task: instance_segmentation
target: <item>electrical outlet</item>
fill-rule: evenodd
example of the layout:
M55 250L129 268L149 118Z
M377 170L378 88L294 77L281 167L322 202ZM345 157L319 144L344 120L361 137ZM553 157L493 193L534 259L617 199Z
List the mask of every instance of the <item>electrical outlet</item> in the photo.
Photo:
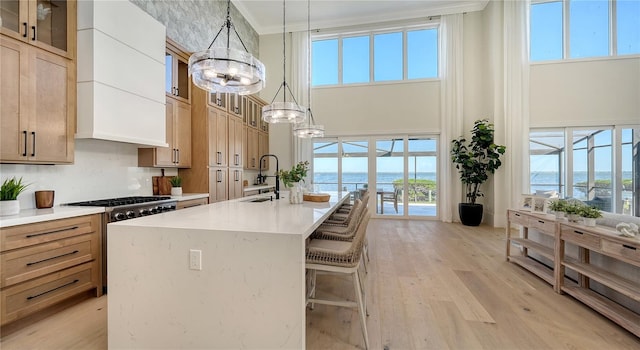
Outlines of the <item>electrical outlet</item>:
M189 254L189 269L194 270L202 270L202 254L201 250L190 249Z

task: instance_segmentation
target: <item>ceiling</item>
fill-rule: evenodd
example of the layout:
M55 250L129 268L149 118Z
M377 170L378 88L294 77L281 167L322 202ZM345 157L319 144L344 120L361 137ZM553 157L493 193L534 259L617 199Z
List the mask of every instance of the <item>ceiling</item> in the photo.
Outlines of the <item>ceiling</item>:
M396 21L447 14L477 11L484 9L489 0L425 0L407 1L367 0L311 0L310 5L311 29L321 29L361 25L373 23ZM251 25L259 35L281 33L283 21L283 2L272 0L231 0L234 5ZM286 28L287 32L307 30L307 8L308 4L306 0L288 0L286 4Z

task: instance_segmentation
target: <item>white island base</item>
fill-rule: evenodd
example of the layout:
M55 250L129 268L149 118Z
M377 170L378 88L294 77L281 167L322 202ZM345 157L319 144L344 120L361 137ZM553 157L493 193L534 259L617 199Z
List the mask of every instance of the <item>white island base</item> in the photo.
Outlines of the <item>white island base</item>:
M108 349L141 348L222 349L301 349L305 347L305 239L348 197L347 193L334 195L328 203L289 204L286 192L283 199L258 203L249 202L247 197L239 200L223 202L125 221L108 225ZM201 270L190 269L198 265L198 250L201 255Z

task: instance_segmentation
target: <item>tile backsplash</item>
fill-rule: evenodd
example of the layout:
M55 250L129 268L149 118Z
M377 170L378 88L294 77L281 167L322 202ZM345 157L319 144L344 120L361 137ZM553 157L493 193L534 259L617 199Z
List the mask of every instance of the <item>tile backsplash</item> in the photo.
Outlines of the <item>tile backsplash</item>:
M22 209L35 208L35 199L34 192L38 190L55 190L55 195L54 205L71 202L113 197L139 195L152 195L152 176L160 175L162 170L154 168L142 168L137 166L137 145L92 139L76 139L75 144L75 162L71 165L36 165L0 164L0 181L15 176L30 184L26 190L18 197ZM166 169L165 175L169 176L178 174L176 169Z

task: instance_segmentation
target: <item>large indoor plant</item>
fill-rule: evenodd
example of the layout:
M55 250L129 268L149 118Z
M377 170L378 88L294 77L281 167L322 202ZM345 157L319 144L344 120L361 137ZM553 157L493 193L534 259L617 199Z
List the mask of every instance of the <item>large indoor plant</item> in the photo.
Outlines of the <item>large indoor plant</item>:
M0 216L15 215L19 213L20 209L19 202L17 198L26 188L28 184L22 184L22 178L18 179L14 177L13 178L5 180L0 187Z
M482 204L476 203L477 198L485 195L480 190L480 186L488 180L489 174L493 174L502 164L500 157L505 153L506 147L502 145L498 145L494 143L494 125L487 120L475 120L473 129L471 131L471 139L467 145L467 140L462 136L452 141L451 158L459 172L460 178L465 187L467 202L459 204L459 212L461 221L464 225L471 226L478 226L482 220L483 208Z

